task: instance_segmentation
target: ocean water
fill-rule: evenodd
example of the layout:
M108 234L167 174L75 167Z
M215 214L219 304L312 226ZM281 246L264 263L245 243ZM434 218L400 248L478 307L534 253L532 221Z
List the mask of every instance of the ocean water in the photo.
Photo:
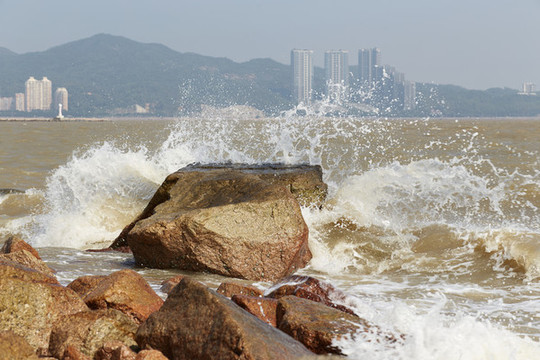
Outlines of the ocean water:
M90 253L85 249L106 247L144 207L166 175L192 162L304 163L321 164L330 190L327 203L322 209L304 208L303 213L310 230L309 242L314 258L301 272L327 281L352 295L345 301L362 317L389 331L407 334L403 341L391 346L376 340L376 334L358 334L336 342L351 359L540 359L540 119L412 119L346 118L286 115L268 119L186 118L171 120L132 120L93 122L0 122L0 240L11 234L18 234L38 249L63 284L86 274L107 274L118 269L135 267L130 254ZM159 293L159 283L180 271L137 269ZM189 274L215 288L223 278L206 274Z

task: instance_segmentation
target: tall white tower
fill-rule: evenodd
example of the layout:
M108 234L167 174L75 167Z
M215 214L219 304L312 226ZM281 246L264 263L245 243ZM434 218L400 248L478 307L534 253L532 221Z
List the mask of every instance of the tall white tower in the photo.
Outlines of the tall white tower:
M326 89L328 98L333 102L340 103L344 101L348 92L349 78L348 51L342 50L335 51L326 51L325 56Z
M313 51L304 49L293 49L291 52L291 64L293 71L293 95L295 102L307 105L311 104L312 94L313 70Z

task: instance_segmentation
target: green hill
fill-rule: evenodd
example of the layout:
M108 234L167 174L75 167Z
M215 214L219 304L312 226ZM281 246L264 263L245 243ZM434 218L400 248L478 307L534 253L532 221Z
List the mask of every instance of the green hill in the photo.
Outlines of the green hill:
M19 54L0 47L0 97L10 97L19 92L24 92L24 84L30 75L40 80L44 75L52 81L53 88L66 87L69 92L69 111L65 114L73 116L109 116L129 113L135 104L149 107L151 116L172 116L197 112L205 105L224 107L232 105L248 105L272 114L292 108L291 94L292 90L291 67L269 59L257 59L242 63L237 63L228 59L205 56L192 53L181 53L159 44L144 44L117 36L99 34L92 37L58 46L42 52ZM540 96L521 96L513 89L491 89L484 91L470 90L451 85L438 85L417 83L417 109L405 112L398 106L388 106L388 102L379 104L370 104L381 109L379 114L385 116L535 116L540 114ZM315 68L313 85L315 94L322 94L324 90L324 69ZM54 116L55 110L45 112L33 112L32 115Z

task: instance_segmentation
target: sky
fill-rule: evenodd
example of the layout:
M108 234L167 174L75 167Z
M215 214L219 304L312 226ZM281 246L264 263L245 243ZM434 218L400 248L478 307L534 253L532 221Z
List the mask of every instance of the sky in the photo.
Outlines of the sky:
M99 0L85 1L63 0L0 0L0 45L19 54L45 50L52 47L101 33L123 36L143 43L160 43L180 52L192 52L204 55L228 58L238 62L259 58L270 58L289 65L291 48L313 49L315 66L324 66L324 51L342 49L349 51L349 65L357 65L358 49L376 47L381 49L383 64L392 65L412 81L459 85L471 89L484 89L496 87L520 88L523 82L532 82L540 86L540 0L265 0Z

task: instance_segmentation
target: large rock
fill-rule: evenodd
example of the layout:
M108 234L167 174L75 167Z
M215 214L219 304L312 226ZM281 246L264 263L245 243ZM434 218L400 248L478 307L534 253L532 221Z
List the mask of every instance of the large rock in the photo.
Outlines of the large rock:
M137 346L134 337L137 328L137 324L125 314L113 309L103 309L105 310L86 311L62 317L55 325L51 333L49 350L54 357L61 358L65 352L69 345L78 349L85 355L93 359L98 350L107 342L116 340L128 346Z
M54 277L55 271L50 268L39 258L35 257L32 253L25 249L24 249L13 252L4 254L0 254L0 259L3 259L15 262L27 267L35 270L44 274Z
M294 275L282 280L271 288L267 290L267 297L278 299L287 295L291 295L321 303L352 315L356 313L350 308L344 305L349 297L347 294L328 283L309 276Z
M58 285L56 278L47 275L6 260L0 260L0 330L10 330L23 337L41 355L47 354L50 334L54 324L60 317L88 309L80 297L73 291Z
M131 249L138 265L156 268L175 268L192 271L205 271L226 276L255 280L278 280L304 266L312 258L307 244L308 229L302 216L300 207L290 190L291 186L285 186L279 182L278 170L272 176L264 172L265 177L251 169L207 168L187 167L168 176L141 215L121 233L114 246L121 246L125 240ZM291 169L286 167L285 174Z
M369 331L370 327L367 322L355 316L340 311L313 301L292 296L285 296L278 301L276 312L277 324L278 328L304 344L308 348L312 351L318 354L324 354L328 353L341 354L341 350L333 345L333 341L345 336L354 337L358 331L365 332Z
M10 236L5 242L0 251L0 253L7 254L15 252L22 250L25 250L29 252L38 259L42 260L38 252L34 248L19 237L15 236Z
M149 317L147 321L140 326L136 335L137 342L142 349L147 348L156 349L160 351L171 360L190 359L295 359L312 354L300 343L278 330L270 326L243 310L227 298L186 277L171 292L160 310Z
M142 276L132 270L127 269L115 272L107 276L97 283L95 287L86 293L83 299L88 306L92 309L103 309L110 308L119 310L131 317L138 325L146 320L149 315L159 309L163 304L163 300L159 297Z
M0 360L39 360L37 355L32 347L23 337L18 335L11 331L0 331Z
M100 282L108 277L105 275L90 275L86 276L82 276L74 280L66 286L76 292L82 299L90 292L97 287Z

